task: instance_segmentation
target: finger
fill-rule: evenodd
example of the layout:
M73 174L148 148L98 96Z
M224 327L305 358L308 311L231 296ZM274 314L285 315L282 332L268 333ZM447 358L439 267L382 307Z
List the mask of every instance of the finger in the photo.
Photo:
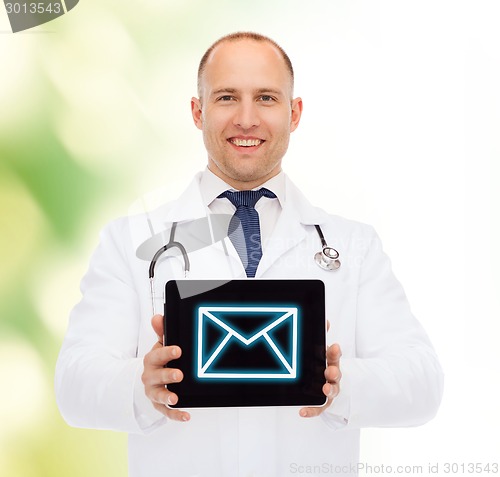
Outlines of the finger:
M153 404L157 404L165 406L175 406L178 402L178 396L174 393L168 390L164 385L160 387L151 387L146 390L146 396L151 400Z
M153 367L162 367L166 364L173 360L178 359L182 355L182 351L180 347L176 346L172 346L164 347L157 343L150 352L145 355L144 360L144 368Z
M170 409L160 404L153 404L156 410L160 412L168 418L175 421L186 422L190 420L191 415L187 412L175 409Z
M319 416L323 411L324 410L321 406L320 408L309 407L307 408L302 408L299 413L301 417L306 418L310 418Z
M157 314L153 316L151 321L152 325L153 328L158 337L158 341L163 344L163 316L159 314Z
M330 322L331 321L327 320L327 333L329 331L330 327Z
M153 373L143 374L142 379L145 386L145 394L152 402L165 405L175 405L178 401L177 395L168 389L167 385L173 383L182 381L183 375L180 370L166 368Z
M325 383L323 386L323 392L327 398L326 402L323 406L317 407L310 407L302 408L299 412L300 416L306 418L315 417L319 415L323 412L330 406L334 399L339 393L340 389L338 384Z
M328 366L325 370L324 375L327 382L334 383L339 383L341 379L342 375L342 374L339 368L335 366Z
M326 403L322 406L318 407L310 407L302 408L299 412L300 416L307 418L311 417L315 417L319 415L326 409L330 406L334 399L338 395L340 391L340 387L338 383L324 383L322 390L325 395L327 399Z
M339 393L340 391L340 385L337 383L325 383L322 388L323 392L331 404L331 402Z
M180 370L173 368L162 368L157 369L147 370L143 373L142 378L143 384L147 387L162 387L169 384L181 382L183 379L183 374Z
M339 367L342 354L340 347L337 343L334 344L328 347L327 352L327 365L330 366L334 366Z
M327 398L327 402L323 406L317 407L307 407L300 409L299 414L301 417L308 418L319 416L325 409L329 407L333 399L331 398Z

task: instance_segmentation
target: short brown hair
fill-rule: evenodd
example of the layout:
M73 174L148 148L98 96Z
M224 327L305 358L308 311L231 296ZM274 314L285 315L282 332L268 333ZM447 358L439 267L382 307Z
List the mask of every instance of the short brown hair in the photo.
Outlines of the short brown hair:
M294 78L294 70L290 59L282 47L278 45L275 41L268 37L254 32L238 32L226 35L225 35L210 46L201 59L198 70L198 75L197 84L199 97L201 97L201 80L209 57L216 47L222 43L227 42L232 42L240 40L248 39L260 42L267 42L276 48L280 53L290 74L292 90L293 92Z

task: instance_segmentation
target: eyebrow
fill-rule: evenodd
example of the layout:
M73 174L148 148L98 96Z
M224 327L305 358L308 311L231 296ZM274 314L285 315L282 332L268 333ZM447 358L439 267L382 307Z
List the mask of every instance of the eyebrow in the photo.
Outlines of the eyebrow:
M281 95L284 93L280 90L279 90L272 88L262 88L256 91L259 94L269 93L277 95Z
M214 90L211 94L211 96L214 96L223 93L228 93L233 94L237 92L237 90L233 88L220 88L216 90Z
M277 89L271 88L260 88L254 92L257 94L261 94L268 93L278 95L283 95L283 92ZM211 94L211 96L213 96L224 93L233 94L237 93L238 91L237 89L233 88L221 88L214 90Z

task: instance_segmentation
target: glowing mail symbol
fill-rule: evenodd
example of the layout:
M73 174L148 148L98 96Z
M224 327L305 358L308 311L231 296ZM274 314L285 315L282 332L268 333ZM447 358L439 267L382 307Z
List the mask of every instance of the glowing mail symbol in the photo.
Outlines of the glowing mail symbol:
M198 308L197 378L240 379L293 379L297 377L297 346L298 312L296 307L206 307ZM218 368L218 364L226 358L226 365L229 357L234 351L242 363L247 359L255 363L265 354L271 355L277 365L271 369L265 366L260 369L258 365L245 370L245 366L223 366ZM244 332L237 327L238 319L247 320L247 324L249 319L257 321L258 325L253 333ZM207 326L215 327L219 332L218 339L209 344ZM286 343L274 336L279 330L283 330L284 325L289 330Z

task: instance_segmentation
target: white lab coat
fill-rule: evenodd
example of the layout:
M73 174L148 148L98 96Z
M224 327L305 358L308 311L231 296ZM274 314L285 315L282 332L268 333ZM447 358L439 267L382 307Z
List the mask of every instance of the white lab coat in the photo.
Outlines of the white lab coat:
M343 374L340 393L328 410L316 418L301 419L298 408L257 408L193 410L190 423L171 422L156 411L145 396L141 378L144 356L157 340L150 323L152 314L147 261L136 258L136 249L150 234L150 224L158 231L174 221L181 223L206 216L207 212L200 195L198 174L179 200L154 211L148 224L144 215L119 219L105 228L81 286L83 297L72 313L56 369L56 395L61 414L71 426L129 432L129 465L131 477L238 476L278 477L294 475L356 475L359 449L359 428L364 427L414 426L424 423L435 415L442 395L442 373L433 349L423 329L412 315L403 290L393 275L388 257L383 252L379 239L371 227L328 214L310 204L287 177L286 182L286 202L257 270L256 278L316 278L325 282L327 319L331 322L327 343L339 342L342 350L341 369ZM191 278L218 278L245 277L243 267L230 241L226 240L227 256L221 241L190 253ZM321 245L313 224L320 224L327 241L339 251L342 265L338 272L320 270L312 258ZM166 279L183 278L183 263L180 256L163 260L156 268L156 294L161 297Z

